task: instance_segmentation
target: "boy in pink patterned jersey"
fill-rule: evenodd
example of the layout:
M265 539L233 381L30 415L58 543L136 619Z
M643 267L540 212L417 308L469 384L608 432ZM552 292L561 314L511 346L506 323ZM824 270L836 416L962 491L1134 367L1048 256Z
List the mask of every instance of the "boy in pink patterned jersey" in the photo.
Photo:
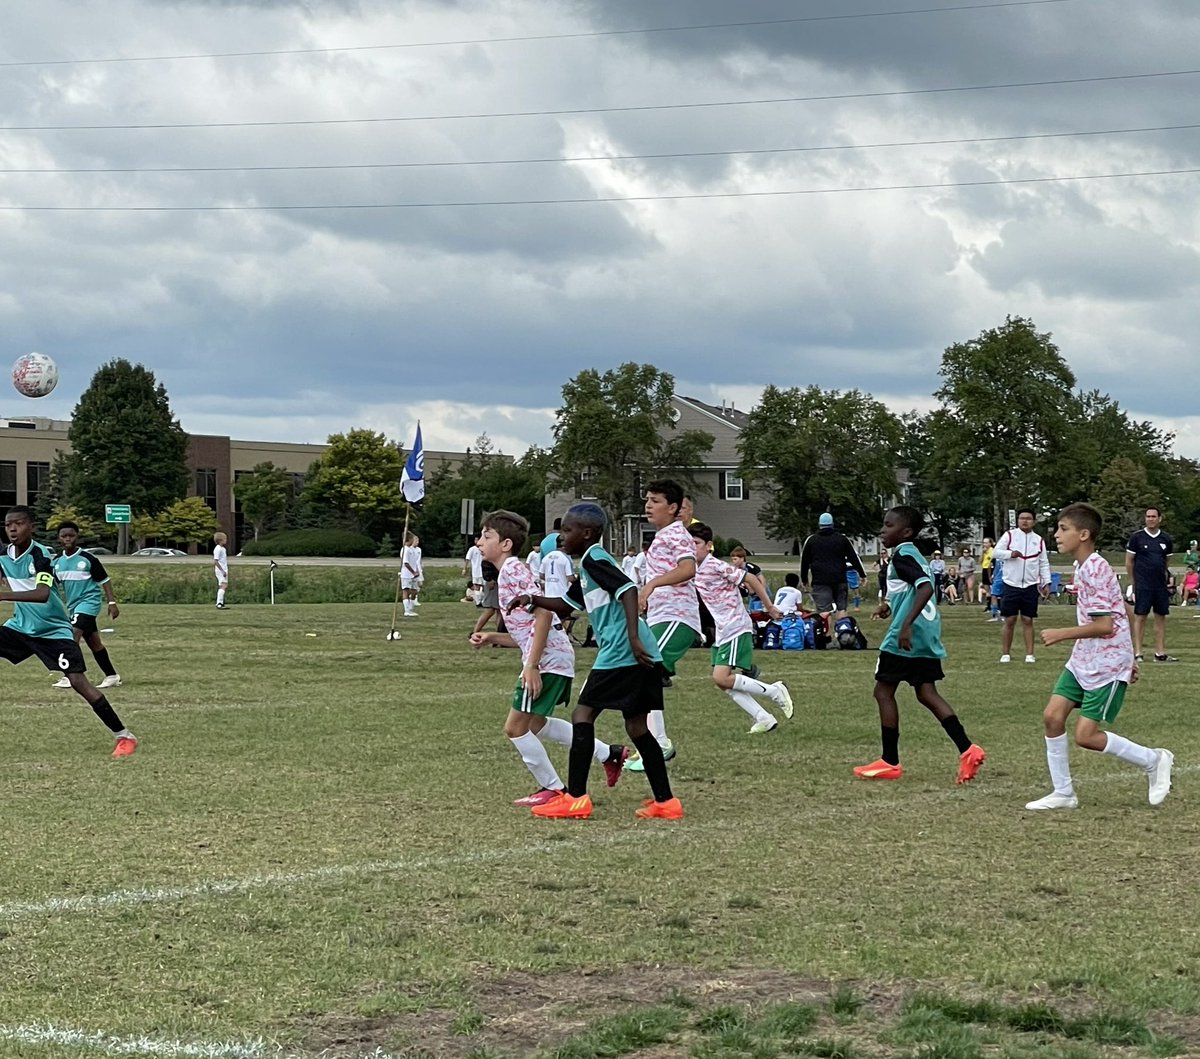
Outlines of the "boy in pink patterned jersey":
M778 721L758 703L757 698L765 698L777 706L786 718L792 718L794 710L790 693L782 681L770 685L745 674L753 667L753 625L738 588L743 584L759 597L772 619L779 620L783 615L771 600L766 588L758 577L744 569L726 563L712 555L713 531L703 522L692 522L687 529L693 539L697 566L694 582L698 594L711 613L715 624L715 641L711 651L714 683L754 720L749 734L762 734L778 728Z
M569 704L575 660L570 640L550 611L539 609L534 615L523 608L510 609L519 596L540 594L528 565L520 559L528 533L528 521L514 512L501 510L484 515L477 543L485 560L499 568L498 591L501 613L505 615L506 632L473 632L469 639L476 649L489 645L520 648L523 663L504 731L539 785L538 790L513 802L519 806L539 806L563 793L564 786L543 745L551 741L570 748L573 737L572 724L552 715L556 706ZM608 786L615 786L629 751L624 745L610 745L597 739L593 755L604 767Z
M1076 809L1078 804L1069 768L1066 722L1072 710L1080 710L1075 729L1075 741L1082 748L1112 755L1143 770L1148 777L1150 805L1160 805L1170 791L1173 755L1169 750L1147 748L1099 727L1099 723L1111 723L1119 713L1127 686L1138 678L1125 606L1117 580L1109 564L1095 551L1103 520L1097 510L1089 504L1075 503L1060 511L1055 538L1060 552L1074 555L1076 562L1077 627L1043 630L1041 637L1045 646L1074 639L1073 651L1044 711L1047 761L1054 788L1049 795L1026 804L1028 810Z

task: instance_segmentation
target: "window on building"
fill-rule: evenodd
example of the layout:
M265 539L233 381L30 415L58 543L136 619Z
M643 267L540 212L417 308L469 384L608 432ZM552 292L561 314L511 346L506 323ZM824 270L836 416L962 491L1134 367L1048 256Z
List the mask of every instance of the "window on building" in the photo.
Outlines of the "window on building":
M17 505L17 461L0 461L0 507L6 509Z
M49 486L51 464L48 462L28 461L26 465L26 484L27 498L26 503L31 507L37 505L41 492Z
M593 483L594 473L589 467L581 471L578 478L577 495L577 499L593 501L598 499Z
M747 492L742 478L734 471L725 471L721 473L720 487L720 498L725 500L740 501L747 499Z
M217 470L213 468L198 468L195 472L195 494L205 502L213 511L217 511Z

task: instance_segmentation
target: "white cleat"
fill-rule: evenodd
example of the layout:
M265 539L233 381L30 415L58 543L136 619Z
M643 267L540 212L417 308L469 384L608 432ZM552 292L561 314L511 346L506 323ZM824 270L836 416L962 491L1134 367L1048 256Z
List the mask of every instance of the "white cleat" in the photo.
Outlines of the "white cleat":
M122 682L119 674L112 674L105 677L97 686L100 689L104 689L121 686Z
M1036 657L1031 654L1027 654L1024 659L1025 663L1030 664L1034 664L1036 661Z
M774 700L781 710L785 718L790 719L794 716L794 706L792 698L788 689L782 681L778 681L771 686L775 693Z
M1149 803L1153 806L1160 805L1165 799L1171 788L1171 774L1174 758L1173 753L1165 749L1158 748L1156 752L1158 756L1155 765L1148 773L1149 781Z
M774 719L767 721L758 721L750 728L750 734L764 734L775 730L778 726L778 721Z
M70 688L71 686L70 680L65 676L63 676L51 686L55 688Z
M1034 801L1028 802L1025 806L1026 810L1036 811L1047 810L1078 809L1078 799L1074 794L1064 795L1053 792L1048 795Z
M1000 663L1011 663L1011 656L1008 654L1003 654L1000 658Z

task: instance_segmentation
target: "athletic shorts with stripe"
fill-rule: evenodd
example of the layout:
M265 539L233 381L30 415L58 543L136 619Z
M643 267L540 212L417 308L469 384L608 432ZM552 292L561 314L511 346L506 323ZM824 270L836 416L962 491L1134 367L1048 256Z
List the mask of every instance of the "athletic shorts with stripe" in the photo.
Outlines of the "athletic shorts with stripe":
M557 705L565 705L569 703L573 678L558 674L542 673L542 689L537 697L531 699L522 682L519 678L514 691L511 707L514 712L534 714L543 717L552 715Z
M1112 723L1120 712L1128 684L1123 681L1115 681L1093 690L1084 690L1070 670L1064 669L1053 690L1052 694L1066 699L1077 705L1082 715L1094 721L1104 723Z
M662 657L662 665L668 675L674 676L676 672L676 664L696 642L697 631L678 620L656 624L650 627Z
M753 664L753 641L751 633L743 633L728 642L717 646L710 649L710 660L713 667L727 667L746 671L750 670Z

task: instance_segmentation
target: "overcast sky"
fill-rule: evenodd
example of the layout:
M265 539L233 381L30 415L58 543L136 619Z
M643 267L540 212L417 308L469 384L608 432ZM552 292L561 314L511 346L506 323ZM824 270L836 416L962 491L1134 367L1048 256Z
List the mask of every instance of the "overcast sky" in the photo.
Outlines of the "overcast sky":
M1023 4L961 0L519 0L512 2L42 0L7 11L0 47L0 327L9 360L32 349L52 354L62 372L57 393L37 402L5 390L0 416L67 416L98 365L119 355L148 366L166 387L185 430L261 440L314 441L363 425L409 445L418 417L429 449L462 449L484 430L505 453L548 442L562 383L581 369L643 360L675 374L678 393L749 409L765 384L868 390L897 410L931 407L942 350L1018 314L1052 334L1083 388L1107 391L1134 415L1176 432L1179 453L1200 458L1196 377L1200 262L1200 175L1191 173L1065 181L1043 179L1200 169L1200 127L1200 109L1200 7L1195 0L1036 0Z

